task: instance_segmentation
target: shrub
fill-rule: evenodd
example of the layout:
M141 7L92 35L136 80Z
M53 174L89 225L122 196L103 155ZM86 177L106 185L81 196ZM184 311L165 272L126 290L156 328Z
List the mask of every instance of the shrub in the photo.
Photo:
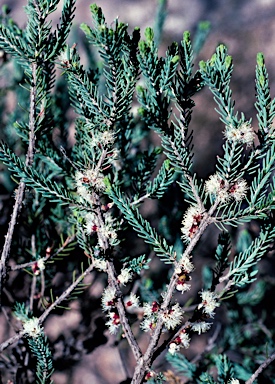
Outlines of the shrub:
M1 225L5 234L0 265L0 288L2 312L16 333L1 343L3 376L16 382L50 383L57 360L55 356L57 340L49 341L43 327L45 320L54 313L64 317L72 300L79 303L83 316L82 323L89 327L94 316L103 318L96 330L102 334L88 346L82 341L77 353L88 353L107 340L103 333L107 327L119 350L125 338L136 361L135 367L130 364L124 382L141 383L145 381L160 382L232 383L273 382L271 362L275 356L268 351L274 350L271 316L275 305L268 301L274 285L271 274L262 267L259 277L258 264L272 250L275 234L272 215L275 197L274 171L275 148L273 119L275 115L275 101L270 96L267 72L263 54L257 54L256 87L257 131L252 128L252 121L235 110L230 84L234 64L224 45L219 45L210 59L194 70L193 56L198 54L209 30L208 23L201 23L193 43L189 32L184 32L181 44L173 43L160 58L157 45L164 20L165 1L160 1L156 26L156 40L152 28L147 28L142 41L138 27L129 34L127 25L116 20L112 26L107 26L101 7L90 5L93 27L83 24L87 69L82 63L85 52L75 44L66 46L77 0L64 0L60 22L54 30L49 19L60 0L29 0L25 9L28 17L26 27L22 30L11 18L6 7L2 7L0 37L2 56L1 119L2 123L0 159L2 163L2 194L11 197L3 202ZM216 103L223 133L222 150L205 181L193 171L193 135L190 126L196 96L204 87L209 89ZM101 300L90 297L89 286L98 280L104 287ZM198 337L204 341L200 353L189 352ZM64 347L62 361L76 361L73 351L66 355ZM167 370L163 352L175 371ZM203 277L195 270L203 264ZM97 314L100 303L104 314ZM145 347L143 333L148 335ZM14 100L10 114L11 96ZM207 258L201 256L202 247Z

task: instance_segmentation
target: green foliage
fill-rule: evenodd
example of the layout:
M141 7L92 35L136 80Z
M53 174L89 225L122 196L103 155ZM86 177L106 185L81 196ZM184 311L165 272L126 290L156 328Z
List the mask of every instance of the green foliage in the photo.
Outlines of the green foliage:
M220 355L216 357L215 361L217 369L218 376L218 380L217 382L221 384L227 382L232 378L234 377L234 372L233 368L226 355Z
M184 375L185 377L189 379L193 379L196 371L196 365L189 362L185 356L180 354L175 354L173 355L169 353L165 356L167 360L178 373Z
M15 317L22 321L25 321L29 319L29 308L26 307L25 303L22 303L16 302L14 307L14 311L13 312Z
M275 231L273 226L269 226L260 233L259 238L256 238L244 252L240 252L234 259L233 262L230 263L228 276L232 278L233 283L237 286L241 286L245 284L250 283L256 279L254 276L258 273L257 269L251 268L255 266L261 257L266 254L268 248L272 243L275 236Z
M257 110L257 114L259 129L258 136L260 141L262 145L273 139L273 130L272 123L275 116L275 103L274 99L272 100L270 93L268 76L263 53L261 52L257 54L256 79L256 100L255 106Z
M131 259L129 263L129 268L134 272L138 274L140 274L143 269L149 269L149 264L151 260L149 259L146 260L146 255L141 255L141 256Z
M142 238L146 241L145 242L153 246L154 250L161 260L167 263L171 263L173 260L173 247L168 245L165 239L161 238L157 233L155 229L151 226L149 222L142 217L135 205L131 204L129 200L123 197L121 193L118 188L114 189L111 186L108 190L108 194L123 214L124 214L125 218L138 234Z
M45 335L41 335L35 338L28 338L28 343L31 350L37 361L36 370L36 383L43 384L49 384L54 382L51 379L53 371L53 364L51 351L50 351L47 339Z

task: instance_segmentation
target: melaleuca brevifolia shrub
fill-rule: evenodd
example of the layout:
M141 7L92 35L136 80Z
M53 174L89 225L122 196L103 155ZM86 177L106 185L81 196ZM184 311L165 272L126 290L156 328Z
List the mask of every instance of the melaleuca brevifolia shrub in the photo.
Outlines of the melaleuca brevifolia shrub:
M73 44L66 45L77 0L64 0L60 22L54 30L49 15L56 10L59 0L29 0L25 10L29 19L23 30L11 19L6 8L2 7L0 33L1 63L1 138L2 252L0 265L1 321L8 333L0 346L3 377L16 382L51 383L53 371L63 363L77 361L71 349L55 360L55 341L49 342L43 330L44 321L54 313L64 316L69 300L76 300L86 308L87 325L101 306L101 320L95 332L100 335L77 354L88 353L107 340L103 333L107 328L119 348L125 338L136 361L135 366L130 366L123 382L218 383L274 383L273 352L273 279L270 261L258 271L258 263L272 250L275 234L272 218L275 195L274 173L275 147L273 119L275 115L275 101L271 98L263 53L257 54L256 77L256 99L257 121L253 122L235 109L230 85L233 63L224 45L219 45L211 58L194 69L193 61L203 43L208 31L208 23L202 23L192 44L189 32L184 32L182 41L169 47L164 57L160 57L157 45L164 20L165 1L159 1L155 40L152 28L147 28L142 41L138 27L129 34L127 25L116 20L112 26L107 26L102 10L94 4L90 8L94 26L81 25L86 53ZM205 181L194 173L191 119L195 104L193 99L203 88L210 90L215 100L223 134L222 154L217 157L214 170ZM91 275L105 284L101 300L89 303L87 293ZM204 340L199 352L188 353L199 338ZM208 255L213 261L200 258L201 241ZM199 263L204 265L202 279L195 268ZM77 117L72 119L71 108Z

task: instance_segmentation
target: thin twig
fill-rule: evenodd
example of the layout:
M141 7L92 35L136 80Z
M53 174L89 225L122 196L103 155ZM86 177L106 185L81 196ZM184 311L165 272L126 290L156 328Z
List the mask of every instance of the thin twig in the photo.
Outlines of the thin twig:
M249 380L247 380L245 384L252 384L263 370L275 359L275 352L267 359L266 359L264 363L262 363L252 376L251 376Z
M29 306L31 313L33 310L33 305L35 293L37 278L37 277L34 273L32 277L31 291L30 296L30 301Z
M163 320L162 316L158 316L157 323L146 351L142 359L139 360L136 366L134 374L132 380L131 384L141 384L146 373L150 368L154 354L156 350L157 346L163 327ZM199 240L207 227L212 221L212 216L216 209L218 204L217 200L214 205L210 209L208 213L206 213L196 233L187 247L182 257L188 257ZM161 308L162 312L166 311L170 304L173 294L177 280L177 273L174 271L167 289Z
M134 336L131 328L129 324L128 319L126 315L126 312L124 303L122 299L122 294L118 283L116 278L114 266L112 262L108 262L108 266L107 270L109 282L111 286L111 287L115 288L116 292L116 296L117 300L116 307L117 308L121 325L125 333L125 335L130 346L137 361L142 357L142 353Z
M15 342L20 339L25 335L26 335L26 331L22 330L20 330L19 333L18 333L10 338L4 342L0 344L0 352L4 351L7 348Z
M92 263L72 284L49 306L39 318L39 323L43 323L46 318L50 313L53 309L54 309L63 301L64 301L77 286L93 269L94 267Z
M215 346L216 339L217 339L221 330L221 323L217 323L216 327L213 334L208 340L207 344L204 349L202 353L197 354L190 362L194 364L200 360L201 360L202 356L211 351Z
M39 318L39 323L42 324L50 313L53 310L63 301L64 301L77 286L93 269L93 264L91 264L70 286L49 306ZM20 330L19 333L13 336L4 342L0 344L0 352L1 352L11 345L16 341L26 335L26 333L24 330Z
M25 183L21 181L17 190L15 202L11 218L6 236L0 262L0 306L1 308L2 297L3 283L6 277L7 271L7 262L9 255L13 236L17 218L21 210L25 189ZM35 146L35 130L36 108L36 78L37 66L36 62L31 64L32 74L32 83L30 91L30 103L29 126L29 138L28 149L26 157L26 166L31 166L33 162Z
M65 249L67 245L71 243L75 238L75 235L71 236L68 236L62 246L54 253L44 257L41 259L45 262L51 258L55 257L56 256ZM37 259L33 261L29 262L13 266L11 266L11 270L14 271L27 268L32 266L37 263Z
M45 290L45 277L44 272L42 269L40 272L41 281L40 298L38 307L41 308L42 304L42 300L44 296Z
M147 198L151 197L150 196L150 193L148 193L144 195L138 199L130 203L130 206L136 205L140 203Z
M32 313L33 309L33 304L35 293L37 278L35 274L33 274L32 282L31 286L30 303L30 310ZM35 240L35 236L36 235L32 234L31 239L31 243L32 257L35 258L36 258L36 253Z
M25 183L21 182L16 192L16 197L10 222L9 223L8 231L6 236L5 237L5 241L1 257L0 264L0 306L1 308L2 298L2 292L4 287L3 283L6 277L7 272L6 269L7 261L9 256L14 230L16 223L18 215L20 212L22 204L25 188Z

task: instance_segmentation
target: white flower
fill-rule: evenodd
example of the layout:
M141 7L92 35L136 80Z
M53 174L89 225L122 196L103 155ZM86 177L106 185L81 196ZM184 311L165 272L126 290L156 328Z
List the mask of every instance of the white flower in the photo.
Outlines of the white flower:
M169 348L168 352L173 355L180 350L180 345L177 345L177 344L173 342L169 344Z
M182 234L183 234L182 238L187 241L189 242L192 237L194 236L198 229L198 228L203 216L198 206L190 206L187 210L183 218L182 222L183 226L181 229Z
M225 202L229 200L230 199L230 195L228 194L228 190L229 186L228 182L220 177L218 174L214 174L209 177L205 184L206 192L211 195L213 195L216 197L218 197L221 202Z
M245 198L248 187L247 182L243 179L239 179L230 187L229 192L232 197L237 201L241 201L244 197Z
M153 303L145 303L143 306L143 308L144 316L149 317L153 314L154 310L153 312Z
M190 273L194 270L194 266L190 259L191 259L192 256L185 256L183 255L179 262L182 267L182 268L186 273Z
M106 287L103 292L101 302L102 300L102 306L104 311L107 311L114 307L115 304L116 292L115 288L111 287Z
M247 146L251 146L252 145L254 140L255 134L251 125L249 122L245 122L241 124L241 125L238 129L240 130L241 140L243 143L249 145Z
M180 265L181 264L176 264L175 267L175 273L179 275L180 274L182 273L182 269Z
M104 226L100 228L100 230L101 234L107 238L111 239L112 240L116 240L117 238L117 232L112 228L108 226Z
M252 145L254 140L255 134L251 125L249 122L243 122L240 126L236 128L231 126L227 126L225 132L224 131L225 138L229 140L230 141L237 142L245 144L247 144L247 146L251 146Z
M186 332L182 331L181 331L179 335L181 342L181 343L186 349L189 348L190 344L190 338Z
M229 380L228 383L229 384L239 384L240 383L238 379L235 379L233 378Z
M185 283L178 283L176 286L176 290L182 293L189 291L191 289L191 285L184 282Z
M101 271L106 271L107 269L107 262L105 260L101 259L94 259L93 265L94 263L94 268L95 268Z
M143 305L143 312L144 318L140 325L140 328L144 331L146 332L154 329L156 325L158 313L160 308L159 304L155 301L151 302L153 303L148 303L148 302Z
M217 195L221 188L222 189L224 186L224 182L222 178L217 174L213 174L215 175L211 175L207 181L205 183L205 188L207 193L210 194Z
M177 303L170 308L172 309L167 309L161 316L163 320L164 324L167 329L173 329L178 325L181 323L183 312L179 304Z
M77 188L77 194L85 200L87 201L91 201L92 196L89 191L85 185L78 185Z
M122 269L120 274L118 276L118 280L120 284L124 285L130 281L132 277L132 273L130 269L129 268L126 268Z
M82 172L78 171L77 171L75 175L76 185L79 186L83 185L84 174Z
M99 229L98 220L95 214L93 213L89 213L85 215L86 225L85 223L86 232L89 236L90 235L98 231Z
M176 338L170 343L169 348L169 352L172 354L174 354L182 347L188 348L190 344L190 339L188 335L185 331L186 330L182 330Z
M143 320L140 324L140 328L145 332L146 332L150 331L154 329L156 325L156 320L154 316L150 317L147 317L143 319Z
M110 318L106 324L107 328L108 326L109 331L111 334L115 334L118 330L120 327L120 320L118 314L114 312L109 312L109 314L108 314Z
M88 169L83 172L78 171L76 172L75 177L77 189L78 194L85 198L86 199L88 199L88 196L89 192L85 192L85 188L86 190L91 186L94 188L99 192L105 190L106 188L104 181L104 175L100 172L97 170L92 169Z
M228 202L230 199L230 193L229 195L228 190L224 189L223 189L219 191L218 196L220 201L226 203L224 202Z
M43 326L42 328L39 323L39 319L35 317L32 318L23 323L23 327L24 331L28 334L28 336L35 338L42 334L43 330Z
M139 306L139 299L135 294L131 292L129 296L124 299L125 307L128 309L134 308L138 308Z
M101 135L100 140L103 145L113 144L115 140L115 136L114 132L110 130L111 131L104 131Z
M198 332L199 336L202 333L207 332L211 327L212 323L207 323L203 321L201 322L196 322L192 324L191 328L194 332Z
M37 262L37 266L41 272L42 271L45 270L45 263L43 258L40 258Z
M217 302L218 297L214 292L208 291L203 291L199 293L202 299L202 303L198 305L198 309L203 308L203 312L207 314L212 318L214 317L214 312L215 308L220 306L220 304L221 303Z
M92 186L98 191L104 191L106 188L106 186L104 182L104 175L100 172L96 170L90 169L89 169L85 172L85 176L89 179Z

